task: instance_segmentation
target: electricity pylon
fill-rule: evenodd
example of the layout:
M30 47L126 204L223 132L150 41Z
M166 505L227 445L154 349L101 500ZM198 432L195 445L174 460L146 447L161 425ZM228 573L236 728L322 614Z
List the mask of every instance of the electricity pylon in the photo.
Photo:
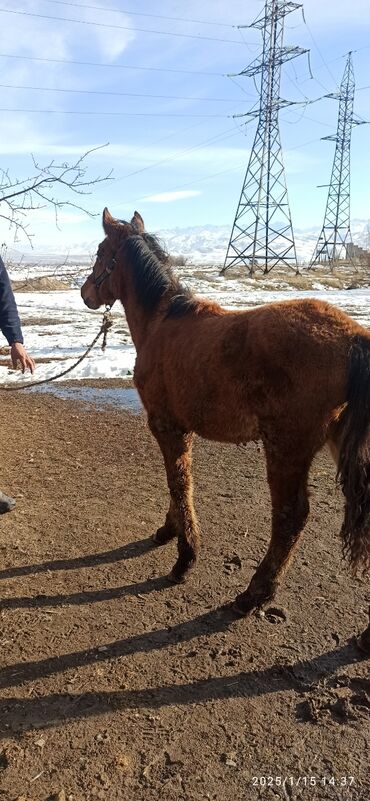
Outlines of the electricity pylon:
M249 26L240 26L260 29L263 36L263 50L262 55L239 74L252 77L261 72L260 109L241 116L258 117L258 125L235 217L222 272L239 263L247 266L251 275L259 268L268 273L278 264L287 265L297 271L296 251L283 162L278 118L280 109L294 104L280 97L281 67L287 61L308 51L299 47L283 45L284 22L286 15L303 6L297 3L279 0L266 0L264 14Z
M309 266L312 267L316 264L321 263L328 264L332 270L336 263L341 260L352 261L351 248L352 243L350 227L350 152L352 128L365 122L354 118L353 107L354 103L355 85L354 73L351 53L349 51L339 92L332 93L326 97L339 99L338 125L336 134L323 137L323 140L335 141L336 145L323 225Z

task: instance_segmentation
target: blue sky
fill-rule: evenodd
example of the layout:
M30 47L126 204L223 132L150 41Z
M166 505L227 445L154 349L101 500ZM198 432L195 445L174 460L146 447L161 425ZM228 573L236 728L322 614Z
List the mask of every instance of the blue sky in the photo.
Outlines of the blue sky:
M72 161L88 149L110 142L108 146L89 157L90 174L104 175L113 170L114 180L96 186L84 204L98 215L106 204L115 216L127 217L137 208L145 219L148 230L211 224L232 224L256 126L231 117L248 111L259 99L252 79L224 77L244 69L260 53L261 37L257 30L238 30L232 26L251 23L263 10L262 0L196 1L163 0L154 4L146 0L66 2L59 0L4 0L0 5L0 51L1 167L17 177L32 173L31 152L39 163ZM286 17L285 42L310 49L311 79L306 55L283 66L282 97L294 100L314 99L337 89L342 76L347 51L352 49L357 89L354 109L360 117L370 120L370 6L368 0L310 0L304 4L305 23L299 10ZM281 134L294 228L299 229L322 224L327 190L316 187L329 181L334 145L319 138L336 132L338 102L326 99L309 106L294 106L281 112ZM60 215L60 231L55 229L52 210L44 209L29 216L35 249L57 247L67 250L101 238L100 223L70 208ZM352 132L352 218L370 219L369 125L360 126ZM11 245L11 234L0 222L0 236Z

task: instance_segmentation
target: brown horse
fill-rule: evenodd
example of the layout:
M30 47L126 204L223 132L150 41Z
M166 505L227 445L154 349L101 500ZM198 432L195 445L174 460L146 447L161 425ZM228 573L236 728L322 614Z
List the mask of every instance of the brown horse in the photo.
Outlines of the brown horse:
M164 525L152 536L158 546L178 537L178 557L169 578L180 583L197 560L201 540L192 500L191 452L194 432L207 439L238 444L260 439L264 447L272 505L272 534L269 548L245 592L236 598L235 609L244 615L272 600L309 513L307 479L313 456L327 442L336 461L345 500L345 512L342 532L343 549L353 567L370 567L370 333L337 308L315 300L295 300L274 303L247 311L228 311L213 302L197 298L182 286L170 269L166 255L155 238L145 232L143 220L136 211L131 223L115 220L105 208L103 215L105 239L99 246L93 270L80 291L85 304L92 309L121 300L137 353L134 381L148 415L148 424L163 453L171 501Z

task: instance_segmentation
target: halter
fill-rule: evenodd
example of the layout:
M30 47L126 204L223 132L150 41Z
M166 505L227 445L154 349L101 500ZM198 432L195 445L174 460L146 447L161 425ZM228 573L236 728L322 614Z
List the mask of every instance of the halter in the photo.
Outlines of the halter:
M117 262L115 256L113 256L110 263L96 279L93 271L93 282L96 289L99 289L102 284L111 274L116 266Z
M93 282L96 289L99 289L102 284L111 274L117 265L116 253L112 258L110 263L96 279L93 271ZM117 220L122 224L127 225L131 225L135 230L135 224L131 222L131 224L124 220Z

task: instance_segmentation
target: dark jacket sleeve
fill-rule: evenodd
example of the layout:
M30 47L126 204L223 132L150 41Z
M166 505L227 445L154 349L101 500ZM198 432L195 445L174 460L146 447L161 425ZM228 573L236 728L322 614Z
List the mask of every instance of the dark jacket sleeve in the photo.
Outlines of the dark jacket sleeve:
M14 296L7 271L0 256L0 329L10 345L15 342L23 343L23 339L20 321Z

